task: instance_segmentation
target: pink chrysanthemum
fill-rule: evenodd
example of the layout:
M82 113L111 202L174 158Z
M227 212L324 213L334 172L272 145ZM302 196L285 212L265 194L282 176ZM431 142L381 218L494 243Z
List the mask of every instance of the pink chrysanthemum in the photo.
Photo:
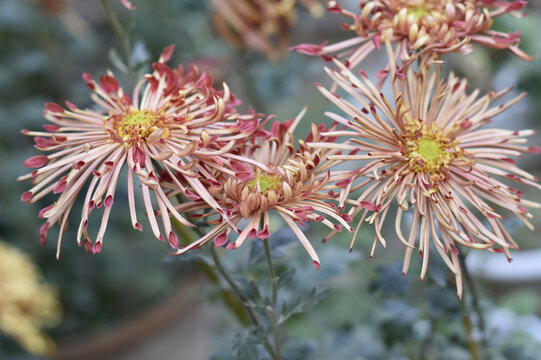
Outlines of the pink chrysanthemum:
M323 9L319 0L211 0L215 8L214 21L216 27L222 36L236 46L245 46L265 54L269 59L274 60L283 55L289 45L289 33L297 18L297 3L300 2L314 14L321 15Z
M354 68L371 52L387 41L396 45L393 55L395 62L399 58L408 59L413 52L430 52L443 53L458 52L467 53L472 50L471 42L499 49L508 49L522 59L530 61L534 59L518 48L521 34L517 32L509 34L492 30L493 18L507 13L517 16L521 16L517 11L524 7L528 1L462 0L360 0L360 13L343 9L336 1L329 1L328 10L340 14L353 21L353 24L343 24L343 29L355 31L355 37L328 46L326 41L320 45L303 44L291 48L293 50L310 55L321 55L326 61L335 58L347 58L344 63L347 67Z
M198 247L214 238L215 247L226 245L230 232L235 231L239 233L238 239L226 246L228 250L240 247L247 238L267 239L270 235L269 224L269 215L272 210L280 215L295 234L312 259L315 267L319 268L320 261L313 247L297 224L303 225L312 221L321 222L334 230L338 230L345 226L348 230L353 231L347 223L350 217L339 212L335 204L331 203L332 196L327 193L337 186L329 184L331 162L323 160L326 155L333 152L328 149L308 149L303 141L300 148L295 152L292 133L304 112L296 118L284 123L274 122L270 133L261 134L241 147L237 155L230 154L228 164L235 172L235 177L224 172L215 176L218 181L209 182L209 191L231 219L235 226L232 226L214 211L208 212L209 206L205 202L195 201L184 203L175 208L181 213L190 213L189 217L206 219L207 223L213 227L206 235L185 247L176 251L177 255ZM323 124L318 127L313 125L312 132L306 140L332 143L335 139L321 136L321 131L325 131ZM236 225L243 219L249 221L242 230L237 229ZM328 218L335 220L334 224Z
M332 160L348 161L356 169L342 172L343 189L340 198L340 206L346 203L354 205L349 213L354 217L361 214L356 233L364 221L374 225L376 235L372 249L372 256L377 243L386 244L381 231L392 203L396 201L398 205L395 226L397 236L407 248L402 272L407 272L418 236L419 255L423 258L420 279L424 277L427 270L430 238L448 267L456 274L459 296L461 292L461 276L456 243L468 247L505 253L510 259L509 249L518 247L500 222L506 213L516 215L531 229L529 207L540 208L541 204L523 199L520 191L506 184L507 179L541 188L534 176L516 166L512 158L527 153L539 153L541 148L524 146L524 137L534 134L533 130L514 131L500 129L480 128L494 117L522 98L524 93L505 104L489 107L492 102L507 93L509 89L479 97L479 89L467 94L468 82L451 74L447 80L441 79L439 65L428 65L433 59L422 59L419 73L410 68L402 72L391 72L395 100L393 107L363 73L360 80L342 64L335 60L338 70L326 69L331 78L354 99L359 102L360 107L319 86L325 97L344 111L347 117L328 112L329 117L345 127L342 135L349 139L346 143L331 145L351 153L328 156ZM407 239L402 234L402 214L410 209L413 217ZM354 200L346 200L347 193L362 189L362 194ZM307 145L319 148L329 145L314 142Z
M92 99L97 105L96 109L79 109L68 101L65 108L49 102L44 109L45 116L52 124L44 125L45 131L22 131L25 135L34 136L36 149L50 154L31 157L23 163L26 167L39 169L19 178L20 181L32 179L33 187L20 198L27 203L33 203L51 192L60 195L54 203L40 211L39 216L47 220L41 228L41 243L45 244L49 229L59 222L58 252L71 209L84 187L88 183L77 237L79 245L83 235L85 250L95 253L100 252L121 170L127 168L129 210L133 227L139 230L143 229L136 217L133 174L140 180L145 209L154 235L160 239L164 239L156 218L150 194L154 194L165 235L173 247L177 248L178 240L171 228L170 214L184 225L192 225L176 211L159 184L157 171L174 172L191 187L189 191L177 181L180 190L188 197L205 201L218 212L223 211L202 185L199 178L208 176L207 169L221 166L220 155L256 128L257 124L253 116L244 117L236 114L233 107L236 101L225 84L223 92L212 88L212 79L205 74L199 74L195 66L186 71L183 67L172 69L165 65L174 50L173 46L166 49L153 67L154 72L145 76L134 88L132 99L125 93L111 73L100 77L98 83L88 74L82 75L92 92ZM93 245L87 228L89 213L103 205L104 209L100 228Z

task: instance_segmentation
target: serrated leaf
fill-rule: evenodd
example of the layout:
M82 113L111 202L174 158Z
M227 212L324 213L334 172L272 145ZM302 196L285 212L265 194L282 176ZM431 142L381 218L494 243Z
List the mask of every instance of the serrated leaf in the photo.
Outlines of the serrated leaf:
M300 313L314 306L321 300L331 292L331 289L327 289L319 291L314 287L308 294L299 297L294 300L290 303L284 302L282 307L282 311L278 323L280 324L284 323L290 317L295 314Z
M262 343L262 337L260 329L252 327L245 330L237 333L234 335L232 343L232 350L238 360L255 360L260 359L260 357L257 346Z
M238 275L233 278L237 286L244 297L250 301L245 305L247 305L253 308L266 308L268 304L263 298L257 285L252 281L250 281L243 276Z

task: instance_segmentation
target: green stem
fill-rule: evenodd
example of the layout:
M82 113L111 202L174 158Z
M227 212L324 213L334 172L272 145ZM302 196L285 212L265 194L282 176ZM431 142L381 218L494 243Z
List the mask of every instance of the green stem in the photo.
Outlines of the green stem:
M478 319L478 324L481 335L481 348L484 355L484 359L491 360L488 351L489 348L486 339L486 327L483 313L480 307L479 300L479 296L472 277L467 268L465 262L464 256L466 255L458 257L470 298L471 306ZM477 351L477 357L474 356L474 352L472 353L473 360L480 359L478 343L471 338L471 333L473 326L467 305L464 303L465 299L461 302L466 312L465 321L466 330L468 331L468 326L470 331L468 334L470 338L469 343L470 350ZM466 315L468 322L469 324L466 323Z
M271 254L268 242L268 240L262 240L265 252L266 259L268 267L269 275L272 287L272 310L270 314L271 320L271 326L273 333L276 354L278 357L278 359L282 359L281 348L281 339L280 326L278 322L277 307L278 280L275 274L274 267L273 267Z
M237 68L237 72L239 75L245 94L244 94L248 104L257 112L266 112L266 107L264 102L259 98L257 90L255 86L256 82L250 72L245 70L250 68L250 61L246 51L238 51L235 56L239 61L234 63L238 65Z
M277 285L277 281L278 279L275 274L274 269L272 262L272 259L268 242L267 240L263 240L263 242L268 268L270 278L272 286L272 306L275 310L276 307L277 297L278 288Z
M246 311L234 293L225 289L221 289L220 291L225 303L239 321L244 324L248 324L251 322ZM192 235L188 228L175 219L174 218L172 223L175 230L179 236L180 243L184 245L190 244L193 240ZM210 265L202 261L198 261L197 264L208 279L215 283L219 282L218 276Z
M468 348L473 360L481 360L479 347L477 341L474 340L473 335L473 325L471 321L471 315L466 305L461 301L461 305L463 310L463 320L464 326L466 330L467 336Z
M215 263L216 268L218 271L226 281L232 290L237 296L241 301L252 323L255 327L260 328L259 322L252 309L248 305L248 300L243 294L234 281L230 276L228 272L223 265L219 257L215 248L210 246L213 259ZM282 359L277 356L270 343L265 333L263 333L263 344L273 360L279 360Z
M107 18L111 26L116 34L118 38L123 52L125 63L130 73L132 72L130 45L129 35L124 29L120 23L118 19L114 13L110 8L107 0L100 0L101 3Z

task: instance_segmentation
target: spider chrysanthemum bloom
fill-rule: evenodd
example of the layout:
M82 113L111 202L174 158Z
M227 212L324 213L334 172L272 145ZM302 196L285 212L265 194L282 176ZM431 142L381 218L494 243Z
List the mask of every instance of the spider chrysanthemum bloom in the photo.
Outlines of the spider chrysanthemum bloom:
M323 11L321 3L317 0L212 0L216 11L214 15L214 23L222 36L236 46L246 46L263 53L270 59L274 60L284 54L289 44L289 36L290 28L295 24L297 17L297 9L298 3L305 5L313 14L320 15Z
M360 11L356 13L342 8L336 1L329 2L328 11L341 14L354 23L342 25L344 29L352 31L353 36L349 39L328 46L326 42L320 45L301 44L291 49L310 55L319 55L328 61L334 57L345 58L344 64L353 69L371 52L386 42L396 44L393 58L408 59L413 53L424 52L448 53L453 52L469 53L472 49L471 42L499 49L508 49L522 59L530 61L534 59L518 48L521 34L517 32L510 34L492 30L493 18L508 13L520 17L518 11L526 5L527 1L453 0L379 0L375 1L363 0L360 3Z
M321 222L334 230L339 230L343 226L352 231L347 222L349 215L340 213L328 192L337 187L329 182L331 162L323 160L325 156L333 151L327 149L309 149L302 140L299 149L295 152L292 132L304 113L296 118L284 123L274 122L270 133L256 137L250 142L246 142L229 164L235 171L235 177L224 172L217 182L209 183L209 190L220 205L227 213L235 226L225 221L215 212L204 211L210 207L205 203L200 201L187 202L176 207L180 213L189 213L190 218L204 219L212 228L207 234L184 248L178 250L175 254L181 254L191 249L197 248L213 238L215 246L225 245L232 230L239 233L238 238L227 245L227 249L239 248L247 238L267 239L270 235L269 220L271 211L279 214L293 231L312 259L315 267L319 268L320 261L313 247L299 226L312 221ZM318 127L314 125L307 141L327 142L332 143L335 139L322 137L323 125ZM241 219L248 223L241 229L236 229Z
M154 235L164 241L152 203L153 194L166 239L176 249L178 240L171 227L170 214L184 225L192 225L176 211L159 184L158 171L174 172L189 184L191 191L177 181L179 189L188 197L205 201L217 211L223 212L198 179L207 174L201 163L208 163L209 168L220 167L220 155L241 138L249 135L254 128L253 116L246 118L234 112L235 99L224 83L224 91L217 91L212 86L212 79L205 74L199 74L196 67L171 69L165 63L171 56L174 47L168 47L154 66L154 72L145 76L135 87L132 99L122 89L112 74L102 75L97 83L89 74L82 75L93 92L91 97L97 106L93 109L80 109L66 101L66 109L56 104L48 103L43 114L52 124L44 125L46 131L22 131L25 135L34 136L35 148L50 154L31 157L24 162L25 167L38 168L18 180L32 179L33 187L22 195L21 200L32 204L49 193L60 194L54 203L40 211L39 216L47 220L40 230L42 245L46 242L48 231L54 224L59 223L58 252L63 232L76 199L87 185L77 237L80 245L83 235L85 250L95 253L100 252L119 178L123 169L127 170L127 186L129 209L133 227L140 231L142 227L136 217L134 177L139 178L146 212ZM87 228L89 214L104 205L101 225L93 245Z
M326 69L331 78L361 105L355 105L320 86L320 92L348 115L327 114L335 121L345 126L348 142L333 146L350 152L349 154L328 156L333 160L347 161L356 169L342 173L344 187L340 199L340 205L350 202L353 206L349 213L354 217L360 214L357 232L363 222L373 223L376 233L372 254L378 241L385 246L381 231L393 203L398 204L396 217L393 221L398 238L407 246L403 271L407 272L417 239L419 255L423 258L421 280L427 271L430 238L448 266L456 275L459 296L461 292L461 279L457 244L473 248L502 252L510 259L509 248L518 248L500 221L509 214L514 214L531 229L529 207L539 208L541 204L524 199L521 192L508 184L510 180L541 188L534 176L516 166L513 157L518 157L525 153L539 153L540 148L526 145L525 137L534 134L533 130L516 131L481 127L521 98L522 94L507 103L491 107L492 102L507 93L510 89L479 96L479 89L467 94L468 82L451 74L448 79L441 79L439 65L427 65L432 60L422 59L420 72L415 72L410 66L406 71L391 74L395 98L393 107L363 73L359 79L336 60L339 70ZM408 211L412 214L409 236L404 237L402 233L403 214ZM356 190L361 190L361 195L353 200L346 200L345 195ZM309 146L320 147L325 145L311 142Z

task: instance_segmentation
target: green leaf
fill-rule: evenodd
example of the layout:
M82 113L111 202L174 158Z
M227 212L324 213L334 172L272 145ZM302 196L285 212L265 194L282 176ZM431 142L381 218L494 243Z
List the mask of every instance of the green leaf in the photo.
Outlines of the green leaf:
M281 273L278 277L278 281L277 285L279 289L285 286L293 277L296 271L296 269L294 268L287 268L286 270Z
M251 327L243 331L236 333L233 338L232 345L232 350L238 360L256 360L261 359L260 355L258 351L258 345L262 343L262 333L260 329L255 327Z
M294 300L290 303L284 302L282 307L282 311L277 323L282 324L290 317L295 314L300 313L314 306L321 300L331 292L331 289L327 289L319 291L314 287L310 293L299 297Z

